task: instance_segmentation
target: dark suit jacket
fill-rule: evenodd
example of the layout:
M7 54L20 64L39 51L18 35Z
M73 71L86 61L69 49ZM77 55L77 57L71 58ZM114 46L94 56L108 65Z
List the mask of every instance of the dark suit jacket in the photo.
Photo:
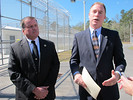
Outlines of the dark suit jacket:
M38 70L36 69L35 64L33 60L31 51L28 43L26 39L25 38L20 41L11 45L10 56L9 61L9 65L8 69L11 81L15 84L16 88L16 100L34 100L34 95L32 92L35 87L40 86L49 86L49 93L46 100L53 100L55 97L55 90L54 85L55 85L58 74L59 68L59 62L57 54L55 48L54 43L43 39L39 38L40 46L40 60Z
M115 69L115 71L124 71L125 69L126 63L123 52L122 44L119 37L118 32L103 28L102 29L101 34L101 38L100 51L98 59L96 60L93 49L92 45L92 41L90 36L89 29L86 30L75 34L72 51L72 54L70 62L70 66L73 76L74 74L74 73L78 71L82 72L82 68L85 67L91 75L93 79L97 82L98 85L102 88L100 93L101 93L104 99L105 100L117 100L119 97L118 88L117 84L113 86L108 87L102 86L102 82L105 80L109 79L111 76L111 70ZM88 96L87 92L83 93L81 92L86 91L80 87L79 90L80 97L83 97L83 94L85 97L85 93L87 97ZM93 98L89 99L87 100L93 100L91 99ZM85 99L80 99L83 100ZM114 66L113 64L114 62Z

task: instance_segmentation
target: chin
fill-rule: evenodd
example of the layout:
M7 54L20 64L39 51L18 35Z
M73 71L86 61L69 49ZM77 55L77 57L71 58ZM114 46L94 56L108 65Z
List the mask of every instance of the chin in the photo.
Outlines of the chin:
M93 24L93 28L96 29L98 27L97 24Z

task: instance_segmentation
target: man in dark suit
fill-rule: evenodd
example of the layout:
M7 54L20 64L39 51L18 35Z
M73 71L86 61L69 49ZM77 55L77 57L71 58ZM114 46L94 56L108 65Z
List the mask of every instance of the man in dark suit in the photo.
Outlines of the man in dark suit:
M110 30L102 27L102 22L103 24L105 17L106 19L106 9L104 4L99 2L96 2L91 6L89 14L90 25L89 28L84 31L75 34L72 51L72 55L70 61L70 66L72 74L74 78L75 83L79 84L79 90L80 100L95 100L90 95L84 88L86 88L86 85L83 80L81 74L82 76L82 71L83 67L86 67L87 70L90 74L94 80L101 88L101 90L97 98L97 100L118 100L119 98L119 93L117 83L120 77L120 72L125 70L126 62L124 58L123 50L121 41L120 40L119 35L117 31ZM95 37L92 36L95 34Z
M39 36L39 30L37 20L33 17L25 17L22 21L22 31L25 36L25 38L24 38L18 42L11 45L10 56L9 61L9 65L8 69L11 81L15 84L16 88L16 100L34 100L38 99L47 100L54 100L55 98L55 89L54 85L55 85L59 70L59 65L60 65L59 61L55 48L54 43L50 41L42 39ZM32 43L32 41L35 41L35 44Z

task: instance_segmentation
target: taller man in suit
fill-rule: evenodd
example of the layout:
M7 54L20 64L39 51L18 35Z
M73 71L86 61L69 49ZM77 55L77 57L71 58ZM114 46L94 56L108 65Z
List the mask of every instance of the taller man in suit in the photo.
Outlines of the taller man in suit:
M11 81L15 84L16 88L16 100L34 100L38 99L45 100L54 100L55 98L55 89L54 85L55 85L58 74L59 68L60 63L55 49L54 43L50 41L42 39L39 36L39 30L37 20L33 17L27 17L22 20L22 31L25 36L25 38L24 38L18 42L11 45L10 56L9 61L9 65L8 69ZM35 44L31 43L35 40ZM36 46L36 50L35 48Z
M97 98L97 100L118 100L119 98L119 93L117 83L120 77L120 72L125 70L126 62L124 58L123 50L121 41L119 37L119 35L117 31L110 30L102 27L102 22L103 24L105 17L106 19L106 9L104 4L99 2L97 2L93 4L90 9L89 16L90 23L89 28L84 31L75 34L72 51L72 55L70 61L70 66L75 83L79 84L79 90L80 100L94 100L88 93L84 88L86 88L86 84L83 81L81 76L83 67L86 67L87 70L90 74L94 80L101 88L101 90ZM95 37L94 39L93 35L96 34L97 38Z

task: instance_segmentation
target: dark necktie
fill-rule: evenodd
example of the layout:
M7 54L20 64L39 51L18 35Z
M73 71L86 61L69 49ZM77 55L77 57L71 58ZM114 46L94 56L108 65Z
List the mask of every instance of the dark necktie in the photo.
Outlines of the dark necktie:
M33 45L33 51L32 55L36 66L38 70L39 60L39 56L37 48L37 44L36 46L35 41L31 41L31 42Z
M96 34L97 31L94 30L92 34L92 41L93 47L95 54L96 58L98 58L99 50L99 45L98 38Z

